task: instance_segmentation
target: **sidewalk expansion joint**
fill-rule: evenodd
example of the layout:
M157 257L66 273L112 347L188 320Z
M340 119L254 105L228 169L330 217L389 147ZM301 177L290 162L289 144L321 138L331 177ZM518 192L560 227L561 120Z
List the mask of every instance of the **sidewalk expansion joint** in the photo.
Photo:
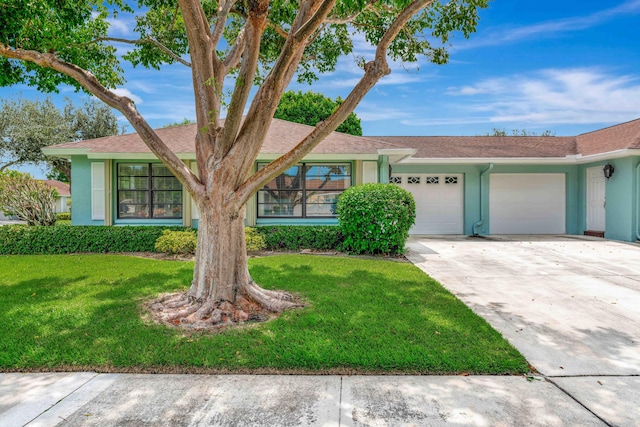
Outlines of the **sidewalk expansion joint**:
M342 405L342 400L343 382L343 378L344 377L340 376L340 381L339 400L339 404L338 408L339 412L338 417L338 427L342 426L341 425Z
M611 427L616 427L608 422L575 397L573 395L558 384L551 377L543 375L543 377L547 381L552 384L562 392L590 413L595 417L605 424L606 426ZM558 378L584 377L587 376L565 376L563 377L555 377Z

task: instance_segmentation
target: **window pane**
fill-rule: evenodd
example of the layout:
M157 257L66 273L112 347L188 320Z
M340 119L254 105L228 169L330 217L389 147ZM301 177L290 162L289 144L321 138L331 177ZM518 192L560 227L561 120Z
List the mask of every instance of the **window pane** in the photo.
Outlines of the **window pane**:
M178 191L153 191L153 201L154 205L158 203L182 204L182 192Z
M338 197L343 192L321 191L308 191L306 199L306 214L308 217L317 216L336 216L336 205Z
M261 190L258 194L258 216L275 216L298 217L302 216L302 191L273 191Z
M148 164L118 164L118 176L149 176L149 168Z
M153 189L168 190L181 190L181 185L179 181L174 177L153 177L152 180L153 182L152 187Z
M148 177L141 177L127 176L125 177L118 177L118 190L144 190L148 189Z
M168 204L154 204L153 213L154 218L182 218L182 205Z
M125 203L121 202L119 205L119 218L149 218L149 205L145 204L141 204Z
M163 164L152 164L152 174L155 178L155 176L160 176L173 177L173 175L167 167Z
M344 164L326 164L322 165L306 165L306 189L309 190L319 189L326 190L343 190L351 186L351 166Z
M268 183L263 187L264 189L279 190L297 190L302 189L302 168L297 165L293 166L283 173Z

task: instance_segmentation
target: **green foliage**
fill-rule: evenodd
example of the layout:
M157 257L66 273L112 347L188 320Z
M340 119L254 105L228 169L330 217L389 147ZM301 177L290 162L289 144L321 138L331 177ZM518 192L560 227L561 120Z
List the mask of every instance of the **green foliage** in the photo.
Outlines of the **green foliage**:
M267 250L299 250L303 249L322 250L333 250L342 251L343 237L340 228L336 226L264 226L262 227L257 227L256 231L263 237Z
M41 181L34 179L28 174L22 173L15 171L0 171L0 208L6 213L15 216L21 220L25 221L30 225L36 225L49 226L54 224L56 220L55 213L55 203L58 195L57 191Z
M343 102L341 98L337 98L335 101L319 93L309 92L305 93L299 92L289 91L284 93L277 107L274 117L293 122L314 126L318 123L328 118L338 107ZM358 136L362 136L362 129L360 119L352 112L348 117L335 131Z
M249 270L256 282L268 289L285 289L310 302L306 308L287 311L277 319L215 334L191 333L150 323L140 315L141 303L161 294L185 289L193 278L193 262L167 261L112 255L43 255L33 256L0 257L0 348L0 371L80 370L105 372L194 371L245 373L255 370L308 373L321 373L500 374L523 374L529 371L528 363L499 333L436 282L411 264L387 261L301 255L271 256L249 259Z
M16 225L0 226L0 255L53 254L127 252L153 252L155 248L155 242L165 229L178 230L185 230L181 227L129 226L77 226L51 227Z
M340 227L344 236L344 246L347 251L359 254L363 253L376 254L399 254L404 252L404 247L410 227L414 224L415 216L415 203L411 194L407 191L394 184L366 184L348 188L339 198L337 208Z
M264 238L255 228L249 227L245 227L245 233L246 251L258 251L266 249L266 244Z
M197 243L197 239L196 232L193 230L177 231L173 230L163 230L162 235L157 239L154 247L157 252L161 252L169 254L181 254L186 255L191 254L195 254Z
M68 212L61 212L56 214L56 221L67 221L71 220L71 214Z
M42 101L33 101L21 98L11 100L3 100L0 104L0 158L5 162L5 166L22 164L28 162L46 164L52 169L47 176L65 182L70 182L70 165L69 160L45 156L42 151L43 147L72 141L89 139L118 134L117 118L110 107L94 99L87 100L79 107L75 107L69 98L62 112L55 106L50 97Z
M552 137L557 135L550 130L546 130L539 134L535 131L528 131L525 129L520 130L518 129L513 129L511 132L511 136L533 136ZM501 137L508 136L507 130L503 129L493 128L493 130L491 133L487 133L483 136L497 136Z

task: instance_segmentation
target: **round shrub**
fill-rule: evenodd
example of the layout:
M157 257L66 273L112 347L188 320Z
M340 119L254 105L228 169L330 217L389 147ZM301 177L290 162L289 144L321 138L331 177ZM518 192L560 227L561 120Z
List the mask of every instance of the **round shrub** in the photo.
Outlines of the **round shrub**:
M411 193L393 184L365 184L348 188L339 198L337 208L339 224L344 236L344 248L349 252L359 254L365 253L372 254L398 254L403 253L409 230L415 220L415 203Z
M155 247L156 251L171 254L182 254L186 255L195 253L197 242L196 234L193 230L183 231L164 230L161 236L156 240Z

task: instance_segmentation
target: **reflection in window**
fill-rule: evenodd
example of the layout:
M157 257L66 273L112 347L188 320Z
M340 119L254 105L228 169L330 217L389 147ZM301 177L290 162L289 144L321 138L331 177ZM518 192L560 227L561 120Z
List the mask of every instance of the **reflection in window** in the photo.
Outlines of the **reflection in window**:
M351 164L312 164L308 163L294 166L264 186L258 193L258 217L335 217L337 199L342 192L351 186ZM261 163L259 169L265 166Z
M148 218L161 219L182 219L182 187L180 183L163 164L140 163L140 164L122 163L117 165L117 181L118 219L144 219Z

